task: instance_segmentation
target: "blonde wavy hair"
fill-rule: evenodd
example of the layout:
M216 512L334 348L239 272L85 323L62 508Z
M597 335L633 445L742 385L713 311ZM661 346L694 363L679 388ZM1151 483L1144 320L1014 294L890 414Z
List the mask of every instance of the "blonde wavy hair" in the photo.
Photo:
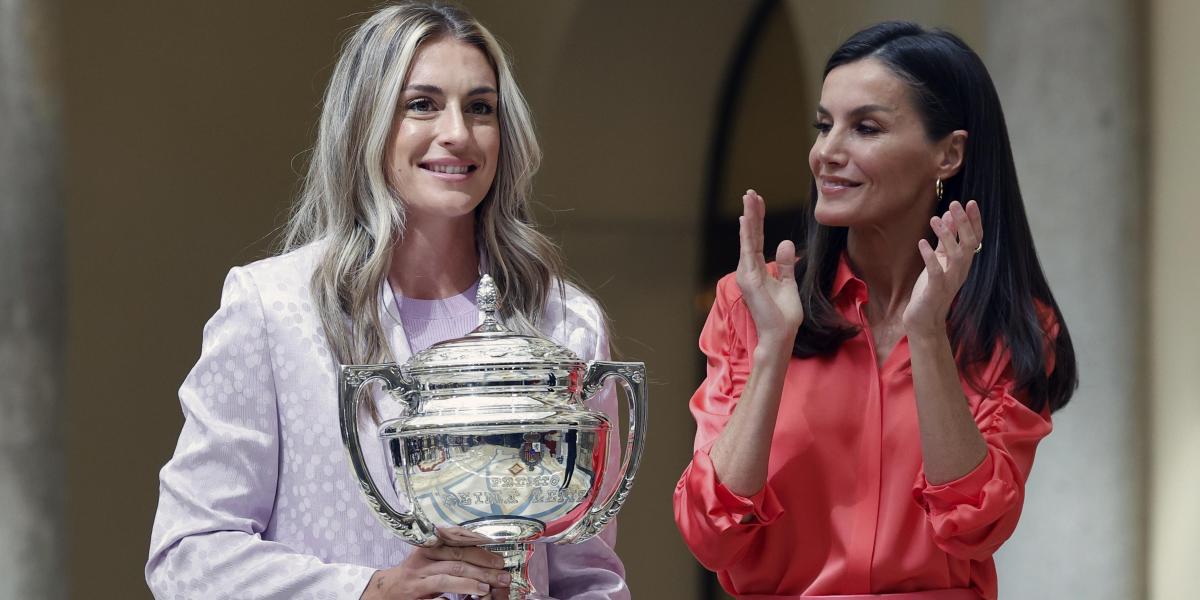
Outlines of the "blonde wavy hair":
M528 197L542 157L527 104L514 79L507 56L492 34L463 10L449 5L409 2L382 8L358 27L344 45L325 94L317 138L299 196L284 232L282 252L320 241L323 248L310 285L329 345L341 364L368 363L392 359L380 316L380 289L389 273L393 244L405 234L405 202L388 183L385 160L397 106L415 55L423 43L447 37L475 46L488 58L497 76L501 138L498 166L492 187L476 211L476 235L483 271L494 277L503 305L502 320L512 329L528 333L536 331L552 286L563 292L562 263L557 245L534 228Z

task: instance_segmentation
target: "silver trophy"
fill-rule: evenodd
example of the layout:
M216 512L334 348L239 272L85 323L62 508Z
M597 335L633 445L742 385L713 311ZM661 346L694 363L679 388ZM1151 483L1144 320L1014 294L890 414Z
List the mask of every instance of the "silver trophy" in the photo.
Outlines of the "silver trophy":
M365 498L379 519L405 541L418 546L433 546L449 532L480 541L478 545L503 557L511 579L510 600L548 598L533 589L526 569L535 543L579 543L596 535L616 515L630 491L643 452L647 414L644 363L595 361L585 363L570 350L542 337L518 335L507 330L496 320L497 292L491 277L482 275L476 298L483 324L464 337L440 343L417 354L404 364L342 366L340 376L340 426L345 447ZM403 409L400 417L380 423L378 434L390 467L397 497L408 500L408 510L398 510L383 497L364 460L356 418L364 384L378 380ZM625 388L629 406L629 430L617 486L601 498L613 425L607 416L584 405L610 377L616 377Z

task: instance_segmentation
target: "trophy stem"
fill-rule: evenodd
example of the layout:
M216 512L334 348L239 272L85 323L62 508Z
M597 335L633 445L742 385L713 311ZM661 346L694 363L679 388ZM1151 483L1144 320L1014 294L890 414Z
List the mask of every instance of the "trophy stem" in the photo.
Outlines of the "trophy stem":
M534 587L528 576L528 565L534 549L531 544L515 542L513 543L489 544L481 546L485 549L500 556L504 559L505 569L511 577L510 592L507 599L494 599L497 600L549 600L549 597L539 593Z

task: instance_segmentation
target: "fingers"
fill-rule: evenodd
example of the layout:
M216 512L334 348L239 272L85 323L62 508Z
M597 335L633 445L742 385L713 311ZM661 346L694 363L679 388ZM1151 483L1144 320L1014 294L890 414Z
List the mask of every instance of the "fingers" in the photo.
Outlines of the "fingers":
M427 560L461 562L493 569L502 569L504 565L503 559L499 556L478 547L446 546L445 545L421 550Z
M936 253L927 240L921 239L918 243L918 248L924 262L928 278L931 285L939 283L944 276L944 271L936 256Z
M471 578L453 576L448 574L435 574L415 581L412 590L420 597L433 597L437 594L450 593L468 595L487 595L491 589L490 585Z
M776 261L780 281L793 280L795 272L795 265L797 261L796 249L794 244L789 240L784 240L779 245L776 252Z
M956 201L951 203L949 212L953 220L957 234L960 248L967 252L972 253L979 242L979 237L974 226L970 221L970 217L961 204Z
M739 219L739 227L741 254L743 259L756 257L761 260L763 252L763 223L765 212L765 201L753 190L748 190L743 197L743 214Z
M984 233L981 212L978 204L975 200L971 200L966 204L965 211L972 230L975 234L976 240L976 245L983 241Z
M952 213L948 212L941 217L934 217L930 219L930 226L935 233L938 239L938 245L935 251L949 257L958 257L960 253L959 243L956 237Z
M483 544L494 543L496 540L462 527L448 527L446 528L437 528L435 533L439 539L444 545L455 546L478 546Z
M964 206L958 201L951 202L946 213L941 218L946 221L947 216L953 217L952 231L958 238L964 248L972 249L979 243L983 241L983 228L981 212L976 201L971 200ZM968 238L971 242L967 243Z
M505 570L484 568L466 562L458 561L436 561L423 570L428 578L436 578L440 576L447 576L457 579L466 579L473 580L476 585L476 589L458 593L471 593L476 594L485 593L493 587L502 587L511 584L511 577ZM479 589L478 584L482 584L486 589Z

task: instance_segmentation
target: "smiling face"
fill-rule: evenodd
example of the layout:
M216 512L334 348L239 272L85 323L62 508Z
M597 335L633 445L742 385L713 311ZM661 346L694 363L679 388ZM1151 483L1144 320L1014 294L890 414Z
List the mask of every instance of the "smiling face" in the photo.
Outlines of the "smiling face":
M486 56L476 47L448 37L442 37L423 44L416 53L397 109L387 156L388 181L403 200L410 224L434 220L470 219L492 185L496 173L501 139L496 75Z
M938 141L929 139L909 86L882 63L873 59L863 59L837 67L828 74L823 84L816 122L818 135L809 153L809 163L817 185L817 199L813 215L822 225L850 227L865 225L879 225L910 220L915 210L925 219L932 213L935 200L935 180L952 176L960 166L966 132L957 131Z

